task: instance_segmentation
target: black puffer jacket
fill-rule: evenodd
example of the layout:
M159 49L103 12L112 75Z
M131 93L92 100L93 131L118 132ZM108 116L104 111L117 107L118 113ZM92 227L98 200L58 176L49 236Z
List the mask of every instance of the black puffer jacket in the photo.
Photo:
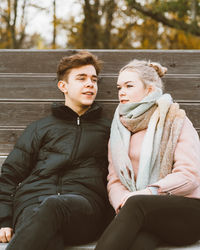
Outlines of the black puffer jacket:
M22 135L18 140L13 150L7 158L2 167L2 174L0 178L0 227L7 226L12 227L22 209L28 205L39 202L49 195L71 193L80 194L88 198L95 206L100 206L103 210L107 203L106 185L107 165L107 146L109 134L110 122L101 117L101 109L95 102L90 109L79 118L76 113L66 106L62 104L53 104L52 109L52 115L32 123L27 127Z

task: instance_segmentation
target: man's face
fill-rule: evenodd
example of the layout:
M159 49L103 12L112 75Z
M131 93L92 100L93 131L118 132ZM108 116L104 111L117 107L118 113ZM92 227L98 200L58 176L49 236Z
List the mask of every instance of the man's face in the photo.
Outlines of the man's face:
M91 106L95 99L97 92L98 87L97 86L97 76L96 71L93 65L85 65L87 66L82 66L77 68L73 68L68 75L67 80L59 81L58 86L60 89L65 95L65 105L69 106L72 109L80 115L82 114Z

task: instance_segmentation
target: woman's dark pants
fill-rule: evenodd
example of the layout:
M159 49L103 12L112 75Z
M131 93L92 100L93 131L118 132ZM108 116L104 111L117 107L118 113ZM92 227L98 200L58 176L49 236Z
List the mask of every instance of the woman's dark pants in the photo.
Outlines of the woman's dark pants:
M137 195L129 198L118 214L107 228L98 242L96 250L153 250L161 243L165 243L169 245L176 245L178 246L191 244L200 239L200 199L187 198L178 196L145 195Z

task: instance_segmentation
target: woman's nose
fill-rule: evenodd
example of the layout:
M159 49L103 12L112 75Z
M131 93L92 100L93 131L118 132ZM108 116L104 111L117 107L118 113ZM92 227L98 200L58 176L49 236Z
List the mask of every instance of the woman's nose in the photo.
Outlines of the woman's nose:
M124 96L125 95L125 91L122 89L120 89L119 92L119 96Z

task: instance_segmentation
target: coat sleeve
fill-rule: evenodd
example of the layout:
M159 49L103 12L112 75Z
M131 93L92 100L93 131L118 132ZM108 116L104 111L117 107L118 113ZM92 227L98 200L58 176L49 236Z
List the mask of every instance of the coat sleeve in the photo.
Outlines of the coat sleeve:
M13 149L5 161L2 166L0 180L0 227L12 227L12 213L13 201L15 193L16 188L29 174L31 170L34 165L37 155L39 142L36 130L37 124L38 123L34 122L25 129L23 133L17 141Z
M189 196L193 193L195 193L195 190L199 188L200 184L200 143L198 135L192 124L190 120L186 116L177 144L174 155L174 162L173 166L172 173L169 174L164 178L153 184L152 186L157 186L160 194L171 194L185 196Z

